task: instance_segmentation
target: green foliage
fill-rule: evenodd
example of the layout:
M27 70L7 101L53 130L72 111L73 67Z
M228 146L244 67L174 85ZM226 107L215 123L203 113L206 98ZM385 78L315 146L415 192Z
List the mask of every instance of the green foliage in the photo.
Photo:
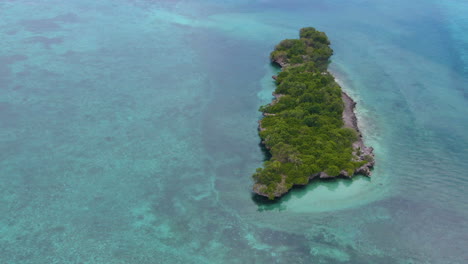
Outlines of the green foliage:
M301 29L300 34L300 39L287 39L282 41L276 46L274 51L270 55L271 61L281 62L294 65L312 62L315 64L315 70L326 71L329 63L329 59L333 53L333 50L329 47L330 43L325 33L318 31L311 27Z
M293 185L307 184L310 176L323 171L332 176L337 176L343 170L352 175L355 169L363 164L360 162L353 162L352 144L357 138L357 133L352 129L343 127L342 114L344 106L341 96L341 89L332 76L326 71L332 51L326 34L311 28L303 28L300 32L300 39L289 39L281 41L271 54L271 60L279 60L288 64L278 76L275 93L283 95L273 103L261 107L260 111L270 114L262 118L262 130L259 134L272 156L270 161L265 162L264 167L257 170L253 177L256 182L265 186L263 192L273 198L273 194L280 188L290 189Z
M312 40L315 42L325 45L330 45L328 38L324 32L317 31L315 28L311 27L306 27L308 28L302 28L300 31L300 38L303 39L307 39Z

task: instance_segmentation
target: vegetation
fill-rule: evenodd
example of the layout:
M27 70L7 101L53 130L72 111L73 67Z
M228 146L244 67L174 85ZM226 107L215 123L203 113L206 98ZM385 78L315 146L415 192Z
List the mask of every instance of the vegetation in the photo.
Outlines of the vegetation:
M330 43L325 33L318 31L311 27L300 29L300 39L287 39L280 42L275 48L270 57L272 61L283 62L293 64L301 64L307 62L313 62L312 67L313 67L320 71L326 71L328 66L330 58L334 51L329 47Z
M326 70L333 52L326 34L311 28L303 28L300 32L300 39L289 39L281 41L271 54L271 60L283 65L283 71L277 76L275 93L278 97L273 102L260 108L265 116L261 121L260 136L267 149L271 152L271 159L265 162L263 168L258 168L253 176L258 191L272 199L279 193L287 192L294 185L303 185L308 183L310 177L319 173L324 172L331 176L338 176L342 171L346 171L348 175L353 175L356 168L362 166L365 162L358 162L353 160L353 154L352 143L357 140L357 132L352 129L343 127L342 113L344 107L341 95L341 89L332 76Z

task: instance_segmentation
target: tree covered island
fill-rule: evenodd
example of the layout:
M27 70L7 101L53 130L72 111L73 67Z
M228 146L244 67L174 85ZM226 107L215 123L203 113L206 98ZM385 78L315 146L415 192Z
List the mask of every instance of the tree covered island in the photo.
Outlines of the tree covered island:
M256 194L273 199L280 197L289 191L294 185L306 185L311 179L318 178L351 177L357 174L370 176L374 161L373 149L364 145L361 135L357 126L357 120L354 111L355 102L346 94L342 90L333 77L327 70L333 51L330 47L330 42L326 34L311 27L300 29L300 39L287 39L280 42L271 54L271 61L281 66L283 71L277 76L273 76L277 86L273 94L275 98L272 103L262 106L260 110L264 117L259 122L259 134L265 147L271 153L271 158L265 162L263 168L258 168L253 176L255 183L253 189Z

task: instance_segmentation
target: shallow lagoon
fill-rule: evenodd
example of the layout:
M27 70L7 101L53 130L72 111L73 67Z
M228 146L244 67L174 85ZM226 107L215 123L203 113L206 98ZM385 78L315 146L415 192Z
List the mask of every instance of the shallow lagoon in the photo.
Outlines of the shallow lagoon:
M291 263L463 263L468 257L463 246L468 243L467 187L468 129L468 65L466 4L454 0L450 4L434 2L368 1L161 1L20 1L0 2L0 166L0 262L11 263L282 263L287 260ZM377 166L371 180L360 177L351 180L316 182L288 194L279 204L260 203L251 196L251 174L264 160L256 130L259 106L270 101L274 87L271 77L277 70L268 63L268 54L280 39L296 37L297 31L302 26L314 26L330 35L335 53L331 69L358 104L359 120L367 143L376 148Z

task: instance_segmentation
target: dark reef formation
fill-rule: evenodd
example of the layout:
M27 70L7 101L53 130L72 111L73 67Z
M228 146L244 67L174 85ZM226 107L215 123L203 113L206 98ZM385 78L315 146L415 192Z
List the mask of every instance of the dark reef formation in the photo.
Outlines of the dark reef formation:
M333 50L329 47L330 43L325 33L318 31L313 28L302 28L300 34L300 40L283 40L271 54L271 61L282 67L282 72L273 78L276 82L277 88L273 94L275 98L270 104L260 107L264 117L259 122L259 133L266 148L272 155L271 159L265 163L263 168L259 168L253 176L255 182L253 190L256 194L273 199L283 196L294 186L305 185L311 180L317 178L322 179L340 177L350 178L357 174L369 176L375 163L374 159L373 148L365 146L357 122L357 118L354 111L356 103L345 93L341 89L333 77L327 70Z

